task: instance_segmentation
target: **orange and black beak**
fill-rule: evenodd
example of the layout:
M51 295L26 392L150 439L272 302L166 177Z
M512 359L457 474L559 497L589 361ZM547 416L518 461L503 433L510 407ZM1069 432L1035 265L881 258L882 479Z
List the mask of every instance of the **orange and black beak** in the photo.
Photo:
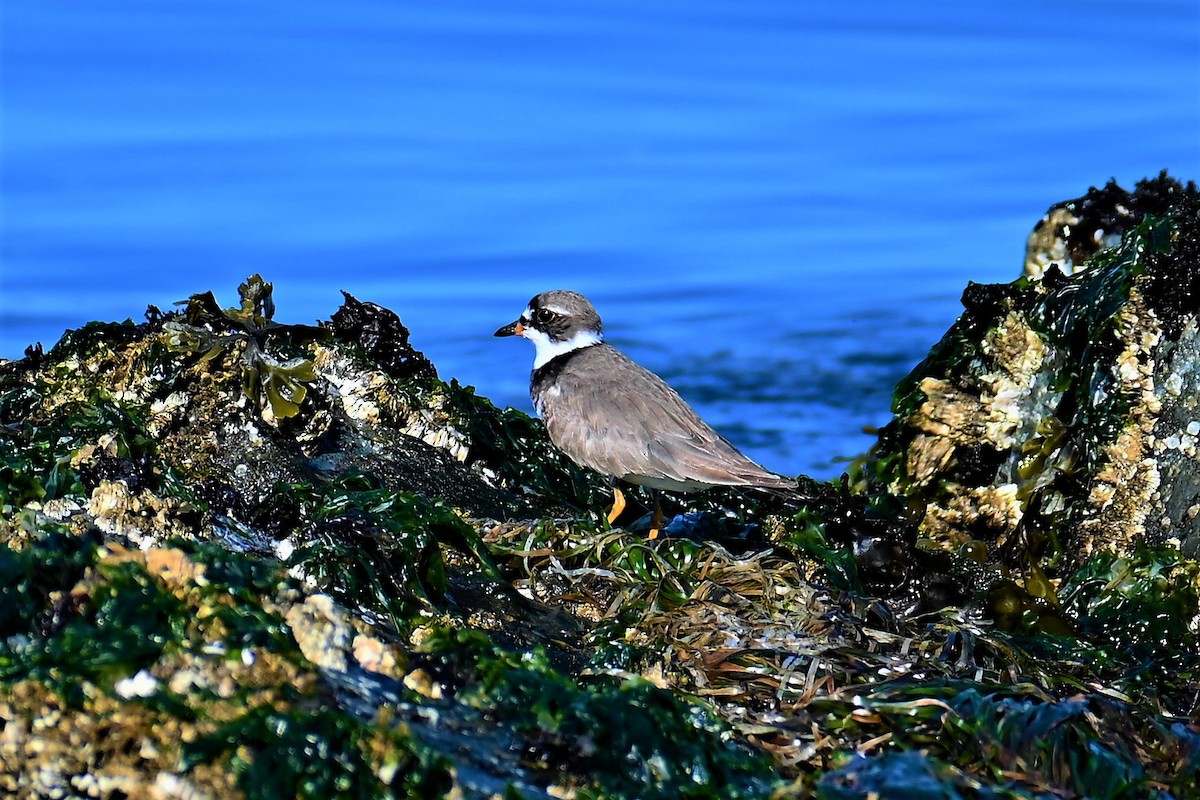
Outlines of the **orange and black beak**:
M495 331L494 336L499 337L511 336L516 335L520 335L524 332L525 328L520 319L510 324L506 325Z

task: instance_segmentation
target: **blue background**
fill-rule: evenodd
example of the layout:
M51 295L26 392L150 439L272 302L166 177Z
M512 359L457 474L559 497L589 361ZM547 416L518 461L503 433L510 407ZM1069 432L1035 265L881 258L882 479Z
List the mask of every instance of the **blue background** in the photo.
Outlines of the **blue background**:
M65 329L93 319L123 319L211 288L233 305L237 283L254 271L274 282L280 321L326 319L340 303L339 288L398 311L445 378L456 377L499 402L524 408L531 347L490 337L541 289L574 288L593 297L613 341L672 382L723 432L775 471L832 476L871 441L860 429L887 421L891 389L954 319L966 281L1007 281L1019 276L1026 234L1048 206L1115 177L1127 186L1164 168L1183 179L1200 177L1200 2L1174 0L1127 2L664 2L339 2L43 0L3 5L3 208L0 253L0 357L16 358L33 340L51 345Z

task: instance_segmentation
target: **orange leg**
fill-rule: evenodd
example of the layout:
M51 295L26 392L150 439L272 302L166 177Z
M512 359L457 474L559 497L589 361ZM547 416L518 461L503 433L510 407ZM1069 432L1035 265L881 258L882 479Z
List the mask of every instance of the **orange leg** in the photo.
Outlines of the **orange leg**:
M650 529L648 538L651 540L656 539L659 535L662 527L663 519L663 514L657 490L652 490L652 494L654 502L654 507Z
M616 520L624 510L626 505L626 501L623 493L619 488L614 486L614 500L612 508L607 517L608 522L610 526L615 523Z

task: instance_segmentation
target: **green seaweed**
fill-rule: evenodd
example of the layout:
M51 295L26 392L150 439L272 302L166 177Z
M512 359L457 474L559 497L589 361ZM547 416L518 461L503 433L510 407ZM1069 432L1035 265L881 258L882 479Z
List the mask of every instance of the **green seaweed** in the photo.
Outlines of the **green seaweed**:
M1056 793L1106 800L1136 797L1156 797L1162 786L1193 790L1200 765L1197 748L1200 738L1164 718L1104 695L1078 696L1055 700L982 693L968 688L948 703L955 713L946 715L943 745L960 766L973 769L998 782L1019 778L1027 785L1053 787Z
M20 550L8 546L0 549L0 666L0 670L9 665L12 654L4 651L3 641L9 637L43 635L61 624L63 610L55 608L56 602L51 598L65 596L84 575L86 569L94 563L99 542L96 536L76 536L52 527L38 531L32 513L26 511L23 515L23 527L33 532L33 537L28 546Z
M162 324L171 350L199 355L199 364L226 356L241 348L241 368L244 394L259 408L269 408L276 419L297 416L308 392L307 385L316 379L315 364L309 359L297 356L282 361L267 349L267 343L284 341L293 345L328 338L329 332L315 326L279 324L273 321L275 309L272 294L273 285L256 274L239 286L240 307L221 309L211 291L194 295L186 302L185 322L171 320Z
M232 552L218 545L209 543L171 542L172 546L182 549L191 559L205 568L205 580L196 589L199 600L221 624L223 631L222 642L234 657L247 649L267 649L281 653L294 652L296 645L283 620L263 607L261 599L275 595L280 587L291 582L281 565L272 560L263 560Z
M1168 787L1192 798L1200 770L1200 735L1160 715L1112 697L1096 694L1055 699L1029 685L995 687L959 681L902 682L859 691L853 701L832 698L815 701L808 709L828 728L862 739L884 730L888 748L877 756L852 758L818 779L818 797L841 798L879 791L882 796L929 797L1084 797L1106 800L1162 797L1161 789Z
M1055 796L1046 792L1021 791L1013 787L985 785L965 771L918 750L890 752L871 757L859 755L847 763L820 776L815 795L819 800L859 800L863 798L903 798L914 800L1048 800Z
M620 611L624 622L629 623L648 611L678 607L688 602L700 582L705 555L711 553L711 543L684 538L662 537L653 541L622 532L597 530L590 522L572 523L572 530L580 540L564 548L554 543L561 532L554 526L540 526L514 550L523 554L528 547L553 549L556 562L562 568L600 569L614 581L626 589ZM493 549L499 558L514 553L513 546L495 545ZM525 572L528 567L523 556L515 559L510 568Z
M136 471L139 481L148 479L152 487L157 481L156 472L144 466L153 461L156 445L145 429L145 406L118 402L102 390L94 390L86 399L65 403L55 408L51 418L35 424L25 419L0 428L0 506L12 509L32 500L47 500L70 495L82 498L87 490L81 468L72 465L72 457L85 445L96 444L102 436L109 435L116 455L101 454L97 457L107 462L96 467L93 477L95 481L106 477L120 478Z
M1060 690L1086 690L1089 685L1101 685L1141 702L1182 714L1190 713L1195 703L1194 687L1200 680L1200 640L1191 625L1200 610L1200 564L1183 558L1171 546L1140 546L1127 556L1098 552L1068 574L1051 598L1037 598L1008 579L993 582L981 603L1004 634L996 639L1022 654L1018 660L1031 670L1038 670L1044 685Z
M1111 800L1130 796L1139 786L1146 788L1146 770L1130 746L1118 737L1110 737L1090 720L1104 701L1072 698L1053 702L983 695L974 690L966 690L951 703L954 713L945 715L946 729L956 747L955 757L966 765L982 764L993 780L1002 781L1018 769L1030 784L1048 783L1063 791L1100 800ZM979 763L971 757L975 752L993 757Z
M11 591L16 612L5 612L5 627L17 633L0 644L0 680L10 682L27 678L42 680L74 705L83 702L81 679L97 684L110 683L118 677L131 675L155 662L170 643L184 640L189 616L181 602L162 590L141 564L133 562L103 563L96 561L96 542L84 538L76 544L62 534L51 533L26 551L0 550L0 571L11 589L1 590L4 601ZM80 575L81 569L95 571L95 577L85 583L66 585L70 579ZM87 587L85 592L71 591L75 585Z
M119 347L134 341L142 336L144 328L129 319L122 322L105 322L97 321L89 322L78 328L67 331L46 356L46 360L51 363L66 361L70 358L82 360Z
M626 610L642 612L647 609L675 607L687 602L694 592L697 582L698 560L706 549L705 544L684 539L667 539L660 543L652 543L627 537L623 539L610 539L606 554L602 561L608 569L619 570L631 583L648 589L645 603L625 603Z
M349 607L364 609L402 631L415 610L443 602L447 586L446 567L439 544L445 542L469 554L494 579L500 576L479 536L441 501L430 500L421 495L382 488L370 475L350 473L332 481L286 487L285 492L301 507L300 517L311 521L305 534L308 540L297 549L289 561Z
M449 666L463 683L456 700L486 711L509 724L523 737L526 761L559 777L586 776L592 783L579 789L580 798L635 797L651 800L674 798L761 798L780 783L766 757L728 739L726 728L703 706L639 679L624 679L602 675L575 680L554 669L541 650L519 653L501 651L481 632L456 629L438 629L427 640L424 647Z
M56 495L60 490L61 481L59 460L51 455L55 439L45 435L39 435L40 431L32 426L16 424L0 427L0 508L7 513L32 501L47 498L47 483ZM56 470L52 476L50 470Z
M823 567L830 586L840 591L860 593L864 591L852 549L831 544L825 530L826 526L824 515L809 509L803 509L795 515L785 539L786 544L796 552L812 559Z
M336 797L369 800L398 797L419 800L442 796L453 786L446 759L431 754L400 727L371 726L337 709L300 707L285 711L261 705L221 726L217 731L184 745L184 761L189 770L227 755L239 788L249 800L323 800ZM373 764L370 755L382 756L383 763Z
M1066 579L1059 592L1064 609L1076 619L1083 645L1092 648L1091 656L1097 665L1103 665L1106 680L1123 691L1175 707L1184 714L1195 704L1194 687L1200 684L1200 638L1193 626L1200 609L1200 564L1180 558L1178 551L1169 546L1141 546L1124 558L1108 552L1094 555Z

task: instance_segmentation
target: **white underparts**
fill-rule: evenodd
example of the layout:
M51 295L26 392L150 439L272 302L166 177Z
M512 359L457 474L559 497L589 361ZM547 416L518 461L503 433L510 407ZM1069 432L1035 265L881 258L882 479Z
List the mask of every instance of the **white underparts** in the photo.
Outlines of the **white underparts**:
M581 348L597 344L602 342L602 337L594 331L579 331L566 341L554 341L542 331L526 326L521 334L534 343L536 349L534 365L534 369L540 368L556 357Z

